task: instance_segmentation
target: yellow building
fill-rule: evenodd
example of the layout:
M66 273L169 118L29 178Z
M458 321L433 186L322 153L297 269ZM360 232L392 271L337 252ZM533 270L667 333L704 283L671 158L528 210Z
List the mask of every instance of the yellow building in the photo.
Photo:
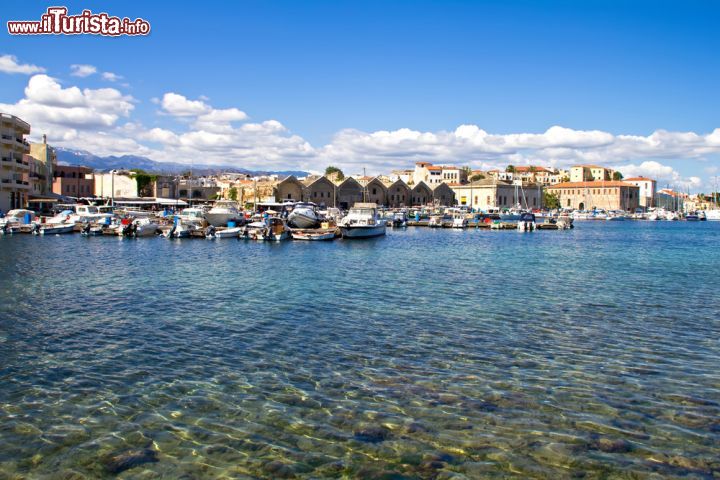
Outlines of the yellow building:
M52 186L55 169L57 165L57 158L55 149L47 144L47 138L44 134L42 143L30 143L30 155L35 161L34 175L32 175L31 182L35 184L35 190L40 190L31 192L34 195L46 195L52 192Z
M570 168L570 182L601 181L607 181L612 180L614 170L596 165L577 165Z
M30 133L30 125L18 117L0 112L0 209L4 212L13 209L22 208L27 205L30 190L29 177L31 168L30 163L24 156L29 153L30 147L24 136Z
M607 210L616 210L633 211L639 207L640 188L632 184L620 181L588 181L584 182L566 182L546 187L547 191L558 196L561 208L584 210L602 209Z

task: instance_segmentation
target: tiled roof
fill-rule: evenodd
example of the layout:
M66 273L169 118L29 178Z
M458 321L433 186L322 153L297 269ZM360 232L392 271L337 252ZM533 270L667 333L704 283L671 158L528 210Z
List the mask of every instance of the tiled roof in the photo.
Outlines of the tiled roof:
M642 177L635 177L623 179L625 181L654 181L654 180L647 177Z

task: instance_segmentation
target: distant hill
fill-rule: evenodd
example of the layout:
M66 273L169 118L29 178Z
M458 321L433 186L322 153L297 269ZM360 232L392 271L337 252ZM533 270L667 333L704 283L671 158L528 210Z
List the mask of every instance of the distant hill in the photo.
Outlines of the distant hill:
M194 175L205 175L228 172L246 173L256 175L269 175L274 174L282 176L294 175L298 177L308 176L309 172L292 170L284 171L265 171L251 170L223 165L193 165L171 162L158 162L145 157L130 155L101 157L86 151L72 150L56 147L57 157L59 164L85 166L98 171L107 171L115 169L142 169L151 173L168 174L177 174L191 170Z

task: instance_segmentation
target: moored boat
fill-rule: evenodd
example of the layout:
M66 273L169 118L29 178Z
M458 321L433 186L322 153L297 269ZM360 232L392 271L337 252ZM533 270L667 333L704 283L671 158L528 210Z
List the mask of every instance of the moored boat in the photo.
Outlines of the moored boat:
M310 202L300 202L295 205L292 211L288 214L287 221L288 225L295 228L306 229L314 228L318 226L320 219L315 204Z
M229 200L220 200L206 213L203 215L209 224L215 227L227 226L230 223L238 223L244 221L244 216L241 211L237 208L237 203Z
M370 238L385 235L386 231L386 224L379 218L377 205L374 203L357 203L350 210L347 216L344 217L339 224L343 238Z

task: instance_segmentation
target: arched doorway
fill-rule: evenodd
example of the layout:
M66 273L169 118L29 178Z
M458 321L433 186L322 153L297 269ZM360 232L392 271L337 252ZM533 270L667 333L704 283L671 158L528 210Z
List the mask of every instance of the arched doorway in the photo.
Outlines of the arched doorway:
M585 210L585 206L584 202L581 202L579 205L579 210Z

